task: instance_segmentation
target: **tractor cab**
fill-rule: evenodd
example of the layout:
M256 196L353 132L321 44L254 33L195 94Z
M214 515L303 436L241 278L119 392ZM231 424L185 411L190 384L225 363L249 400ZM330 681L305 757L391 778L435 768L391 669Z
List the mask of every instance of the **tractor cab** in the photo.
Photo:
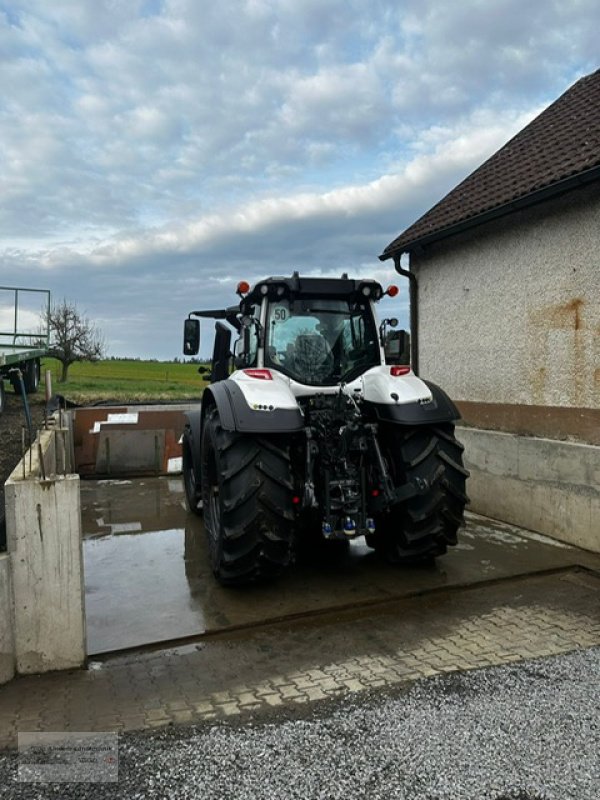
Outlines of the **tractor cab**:
M184 340L184 354L197 354L199 347L199 323L191 317L208 317L217 319L212 368L206 377L213 382L227 378L233 369L266 368L275 370L295 381L310 386L333 386L351 381L370 368L385 363L390 341L397 341L394 335L402 332L387 330L386 325L397 325L397 320L384 320L378 331L373 304L386 295L395 296L398 287L392 286L384 291L378 282L349 280L345 275L340 279L302 278L295 272L290 279L274 277L263 280L252 289L244 280L238 284L239 305L227 309L193 312L185 323ZM232 349L232 331L238 334Z

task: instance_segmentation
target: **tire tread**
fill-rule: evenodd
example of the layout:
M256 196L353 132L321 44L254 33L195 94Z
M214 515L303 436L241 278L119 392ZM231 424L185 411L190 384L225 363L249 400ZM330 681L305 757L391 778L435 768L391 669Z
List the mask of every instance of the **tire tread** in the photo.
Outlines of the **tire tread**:
M218 580L225 585L240 585L276 576L292 562L294 535L293 527L291 463L288 446L282 438L262 436L258 437L223 430L215 408L205 420L205 426L211 426L203 438L203 449L213 448L217 466L221 507L220 525L213 541L207 528L213 571ZM208 483L207 469L202 469L203 498L207 499ZM207 503L205 499L205 523L212 524L207 518ZM207 456L203 451L203 464Z
M457 544L457 531L463 522L464 508L468 501L466 490L466 479L469 475L462 462L463 445L455 438L453 424L441 424L434 426L416 426L410 429L386 428L382 434L382 444L387 442L387 453L398 485L419 478L428 482L429 492L415 496L393 508L379 519L379 525L384 529L374 537L373 542L390 560L398 562L410 562L445 554L447 547Z

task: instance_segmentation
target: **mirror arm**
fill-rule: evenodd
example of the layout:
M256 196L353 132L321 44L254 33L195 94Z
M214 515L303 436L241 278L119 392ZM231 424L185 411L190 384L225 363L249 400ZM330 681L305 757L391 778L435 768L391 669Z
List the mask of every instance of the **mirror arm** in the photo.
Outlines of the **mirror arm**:
M264 348L265 344L265 329L260 322L259 318L253 318L256 328L258 338L258 342L259 348Z

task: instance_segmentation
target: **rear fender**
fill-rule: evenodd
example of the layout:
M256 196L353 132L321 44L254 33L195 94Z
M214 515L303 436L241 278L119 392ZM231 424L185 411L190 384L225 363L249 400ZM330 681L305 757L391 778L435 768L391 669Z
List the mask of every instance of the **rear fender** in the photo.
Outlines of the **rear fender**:
M240 370L227 379L213 384L203 392L202 419L211 407L217 407L221 426L226 430L233 430L245 433L290 433L299 431L304 428L303 418L296 400L284 378L273 370L271 380L263 380L247 376Z
M365 401L373 403L394 405L418 402L430 402L432 395L431 391L427 383L419 378L410 370L405 374L396 376L392 375L392 369L403 369L403 367L392 367L388 365L381 365L370 369L361 376L362 386L362 395Z
M364 398L375 414L379 421L408 425L425 425L460 420L460 412L444 390L432 382L420 379L411 372L404 376L393 377L389 372L389 367L384 367L387 373L377 370L371 376L367 373L363 376Z

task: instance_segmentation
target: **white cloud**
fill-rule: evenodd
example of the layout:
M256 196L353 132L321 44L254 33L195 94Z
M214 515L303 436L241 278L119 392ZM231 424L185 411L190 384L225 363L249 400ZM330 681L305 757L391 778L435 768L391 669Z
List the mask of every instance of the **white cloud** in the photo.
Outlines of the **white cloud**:
M598 4L589 0L568 4L538 0L526 6L513 0L467 0L459 4L438 0L372 0L233 0L225 5L189 0L137 0L125 4L106 0L15 0L0 16L1 81L0 116L0 263L6 276L54 282L56 291L97 302L99 292L117 291L152 302L149 292L176 286L176 272L212 276L216 264L226 264L229 272L249 268L255 275L297 266L315 270L342 261L355 269L373 263L385 245L582 73L597 67ZM108 300L101 313L110 319Z
M47 269L60 269L67 264L80 265L84 263L116 269L125 269L130 261L174 254L200 257L226 246L236 252L244 249L250 240L256 249L261 238L261 249L267 250L272 237L283 230L289 241L289 250L311 230L317 255L320 242L333 250L338 239L340 226L357 226L366 236L378 217L399 216L404 209L412 210L415 193L435 192L435 186L448 185L463 177L519 130L537 113L537 109L529 113L495 116L488 112L476 111L470 119L454 127L436 127L424 132L416 154L395 173L384 175L365 184L348 185L325 192L306 192L249 201L219 213L204 215L182 224L172 224L157 230L144 230L132 235L111 237L101 241L90 241L87 247L61 246L39 253L39 265ZM390 239L396 229L389 229ZM381 248L387 243L382 239Z

